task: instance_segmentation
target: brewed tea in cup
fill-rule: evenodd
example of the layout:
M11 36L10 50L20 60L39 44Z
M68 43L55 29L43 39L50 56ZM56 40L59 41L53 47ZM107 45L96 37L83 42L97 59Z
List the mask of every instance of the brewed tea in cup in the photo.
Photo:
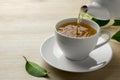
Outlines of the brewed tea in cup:
M70 37L78 38L89 37L95 34L96 34L97 31L89 25L85 23L81 22L79 25L80 25L79 28L77 23L78 22L70 22L63 24L58 27L57 30L57 31L63 35Z
M109 32L107 31L101 31L99 25L95 22L91 20L83 19L81 23L80 22L80 26L76 31L77 22L77 18L67 18L69 19L65 19L58 22L55 26L55 33L56 41L58 45L62 51L65 57L69 58L67 59L76 60L82 60L88 57L90 52L97 48L101 47L102 46L107 43L110 39L111 37ZM97 42L100 36L105 34L108 35L108 38L103 42L99 44L97 44ZM78 29L78 33L77 31Z

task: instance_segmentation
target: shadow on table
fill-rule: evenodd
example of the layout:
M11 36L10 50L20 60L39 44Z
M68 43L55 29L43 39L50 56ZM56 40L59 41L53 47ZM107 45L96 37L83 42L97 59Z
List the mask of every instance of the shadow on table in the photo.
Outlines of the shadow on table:
M76 73L68 72L60 70L57 69L52 67L46 63L44 64L51 73L49 74L50 80L104 80L109 77L112 76L114 77L113 73L114 74L118 74L115 72L119 72L120 65L118 65L120 62L119 61L119 57L115 55L114 55L110 63L103 68L92 72L82 73Z

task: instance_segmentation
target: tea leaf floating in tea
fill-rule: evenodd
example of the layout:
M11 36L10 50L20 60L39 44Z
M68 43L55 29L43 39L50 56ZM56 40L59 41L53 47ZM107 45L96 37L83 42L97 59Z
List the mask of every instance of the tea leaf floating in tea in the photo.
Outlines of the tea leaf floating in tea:
M37 64L33 62L27 60L25 56L23 56L26 61L26 63L25 67L27 72L31 75L37 77L46 77L48 74L47 70L41 67Z

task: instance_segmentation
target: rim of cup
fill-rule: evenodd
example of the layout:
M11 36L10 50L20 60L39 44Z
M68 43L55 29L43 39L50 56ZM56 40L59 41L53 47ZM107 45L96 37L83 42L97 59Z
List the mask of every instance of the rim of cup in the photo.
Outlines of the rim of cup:
M86 19L82 19L82 22L86 23L96 30L97 32L93 35L89 37L82 37L78 38L74 37L71 37L64 35L57 31L57 29L60 25L70 22L77 22L77 18L65 18L67 19L63 19L58 22L57 23L55 26L55 32L60 35L67 38L76 39L86 39L94 37L98 34L99 34L100 30L100 26L95 22L91 20Z

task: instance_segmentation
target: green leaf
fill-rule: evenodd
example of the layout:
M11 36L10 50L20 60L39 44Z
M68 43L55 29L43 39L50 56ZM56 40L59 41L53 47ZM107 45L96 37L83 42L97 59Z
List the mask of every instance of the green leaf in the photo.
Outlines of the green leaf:
M120 26L120 20L113 20L115 21L113 25L114 26Z
M109 23L110 20L102 20L94 18L91 19L96 22L99 26L104 26Z
M120 42L120 31L119 31L114 35L113 35L112 39L116 40L116 41Z
M90 21L93 17L89 14L87 13L83 15L83 18L86 19L90 19Z
M110 20L109 18L109 20L105 20L97 19L92 16L91 15L86 13L83 17L83 18L88 19L90 19L94 21L101 27L108 26L110 23L109 24Z
M48 74L47 70L43 68L37 64L33 62L27 60L26 57L23 56L26 61L26 63L25 67L27 72L31 75L37 77L46 77Z

